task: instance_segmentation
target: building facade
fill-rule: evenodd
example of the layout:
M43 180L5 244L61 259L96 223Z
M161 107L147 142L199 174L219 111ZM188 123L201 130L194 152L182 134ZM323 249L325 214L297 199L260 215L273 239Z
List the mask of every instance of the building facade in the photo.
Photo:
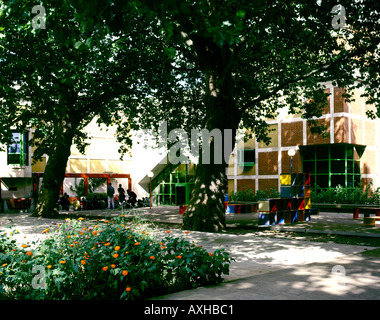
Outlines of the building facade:
M290 115L284 112L275 120L269 120L271 143L266 145L253 139L245 143L241 143L232 154L228 169L228 191L237 190L241 187L253 189L253 190L274 188L280 191L280 173L302 172L311 174L312 188L333 188L339 185L344 187L365 186L372 182L374 188L380 187L380 120L371 120L366 115L367 107L364 98L360 97L362 90L356 90L354 97L355 101L347 102L342 96L344 90L331 84L327 86L326 92L330 94L322 116L317 120L322 124L326 125L328 136L312 134L308 125L308 120L301 118L302 114ZM252 153L248 165L239 163L239 155L242 151ZM291 158L288 153L292 149L296 152Z

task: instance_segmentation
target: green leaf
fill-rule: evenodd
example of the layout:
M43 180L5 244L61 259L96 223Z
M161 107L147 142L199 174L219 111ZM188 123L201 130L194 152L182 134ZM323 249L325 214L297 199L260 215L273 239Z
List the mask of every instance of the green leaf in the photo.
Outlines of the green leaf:
M244 12L246 11L239 10L238 12L237 10L236 16L243 19L244 18L246 13Z
M80 49L82 47L83 43L81 41L77 41L74 45L75 50L76 49Z

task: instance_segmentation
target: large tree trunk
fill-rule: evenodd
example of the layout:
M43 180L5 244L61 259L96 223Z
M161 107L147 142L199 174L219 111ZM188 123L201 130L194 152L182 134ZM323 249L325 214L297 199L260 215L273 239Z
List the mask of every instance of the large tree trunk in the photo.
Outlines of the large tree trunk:
M194 230L212 232L216 232L224 230L226 226L225 221L225 216L224 201L226 189L225 189L227 181L225 174L225 165L199 164L196 171L196 178L189 206L183 220L183 229L188 230Z
M234 127L230 120L235 117L218 117L221 126L213 126L219 129L223 133L225 128L232 130L232 139L225 144L225 140L226 136L223 136L223 140L222 145L215 146L216 139L210 138L210 160L205 163L204 158L200 157L196 172L196 177L189 205L183 220L183 229L188 230L212 232L219 232L225 229L226 225L225 220L225 207L224 202L227 189L227 182L226 169L228 165L228 158L233 148L235 141L235 136L238 120ZM217 163L214 154L215 148L223 155L221 164ZM229 150L226 152L227 156L224 156L226 146Z
M212 232L218 232L224 230L226 226L225 219L225 208L224 203L227 185L226 169L228 165L228 159L235 143L235 134L239 124L241 116L235 105L233 97L231 93L231 83L230 78L224 74L224 80L220 81L221 77L216 76L208 78L210 92L207 99L208 109L206 128L210 133L215 128L222 134L223 140L220 145L216 139L212 138L208 142L210 146L210 161L205 162L203 157L200 157L196 172L196 178L190 202L186 213L183 220L183 228L187 230L194 230ZM226 145L224 132L225 129L232 130L232 138ZM218 152L222 153L222 163L220 164L214 156L215 147ZM225 157L226 147L228 151Z
M49 154L49 158L44 172L43 181L38 196L38 202L33 215L39 217L53 218L58 217L58 208L57 203L61 187L64 179L67 162L70 155L70 151L72 143L73 135L72 131L67 131L63 130L61 125L59 125L58 133L55 133L55 137Z

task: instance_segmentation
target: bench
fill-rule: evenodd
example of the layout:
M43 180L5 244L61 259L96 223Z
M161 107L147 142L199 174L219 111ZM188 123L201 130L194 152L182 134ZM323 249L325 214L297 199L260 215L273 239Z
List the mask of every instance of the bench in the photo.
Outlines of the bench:
M370 205L364 205L360 204L356 205L352 204L333 204L317 203L313 203L313 207L320 209L340 209L353 210L353 217L354 221L359 219L359 214L360 210L365 210L364 217L369 217L371 213L376 215L376 217L380 217L380 206ZM368 211L372 211L373 212L368 212Z
M11 210L12 213L14 209L15 210L19 211L22 210L28 210L31 204L31 198L9 198L11 199L6 199L6 203L9 210Z
M362 210L369 211L373 211L371 212L366 212L364 213L364 217L366 218L370 216L370 214L374 214L377 216L375 217L380 217L380 207L366 206L355 206L353 209L353 219L355 219L355 220L359 219L359 211Z
M363 220L363 225L366 226L375 226L376 221L380 221L380 216L375 216L377 217L364 217Z

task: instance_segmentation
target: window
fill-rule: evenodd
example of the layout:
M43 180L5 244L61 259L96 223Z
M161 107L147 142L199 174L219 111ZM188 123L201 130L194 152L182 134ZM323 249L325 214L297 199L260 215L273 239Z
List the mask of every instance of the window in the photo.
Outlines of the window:
M238 165L241 166L253 166L255 163L255 149L245 149L243 150L238 150Z
M361 176L360 169L360 158L364 151L365 146L361 146L348 144L326 144L328 145L306 146L300 146L303 162L303 172L311 174L312 188L320 187L321 188L334 188L339 185L345 187L355 187L360 185Z
M16 132L12 133L12 142L8 145L7 160L8 165L13 165L24 166L28 165L28 134L27 132L23 133Z
M193 187L196 168L196 165L191 163L192 164L181 164L171 172L168 172L166 177L157 187L153 192L156 197L156 205L177 205L188 204L190 197L191 191Z

